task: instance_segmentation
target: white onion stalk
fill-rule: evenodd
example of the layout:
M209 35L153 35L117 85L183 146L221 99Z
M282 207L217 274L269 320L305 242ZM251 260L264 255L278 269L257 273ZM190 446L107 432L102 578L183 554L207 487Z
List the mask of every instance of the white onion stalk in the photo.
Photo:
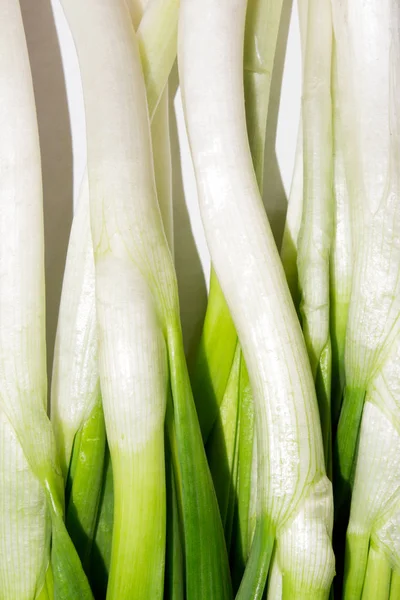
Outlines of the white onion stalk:
M298 130L294 164L290 190L289 195L287 212L281 247L281 258L289 288L297 311L299 310L300 298L297 262L298 242L298 238L302 220L303 206L303 146L302 115L300 115ZM308 0L298 0L298 8L302 63L302 72L304 80L304 70L307 35L308 15Z
M332 348L332 427L336 429L339 417L345 380L344 357L348 311L351 293L353 260L350 205L348 189L346 178L343 142L343 125L341 117L341 102L339 96L339 87L335 48L334 44L333 49L332 74L333 117L333 185L334 207L334 222L332 244L330 258L330 312Z
M1 275L0 348L0 539L0 599L30 600L37 597L42 589L42 598L48 598L44 575L49 564L51 530L44 489L32 471L28 453L36 463L41 463L42 445L38 428L39 414L45 414L46 392L45 336L44 325L44 263L41 167L35 104L28 55L19 4L16 0L5 0L0 5L0 87L1 110L0 117L2 133L0 143L0 271Z
M299 231L297 263L301 298L300 307L302 326L312 370L316 385L324 445L326 465L329 464L331 453L330 383L331 369L330 313L329 290L329 257L333 230L332 165L332 113L331 90L332 36L331 6L329 0L308 0L307 36L305 46L302 100L303 176L303 205L301 226Z
M195 170L202 216L213 265L236 326L248 369L254 396L258 447L258 521L249 560L238 598L260 598L264 588L273 546L277 544L279 566L283 574L283 598L327 598L334 572L334 561L330 540L332 521L332 496L330 483L326 476L318 411L313 381L301 331L259 192L247 141L242 72L246 0L206 0L200 4L194 0L183 0L181 4L178 44L178 56L186 122Z
M54 596L50 570L45 581L50 549L50 533L52 537L51 555L54 578L54 594L61 599L77 595L83 599L91 597L87 582L63 521L63 485L51 425L46 413L47 393L45 332L44 249L41 169L37 122L30 68L19 3L14 0L5 0L0 7L1 38L0 69L2 80L2 120L0 216L0 269L2 281L0 321L1 439L1 468L0 503L3 513L0 519L0 544L1 548L0 589L3 598L49 598Z
M348 508L354 461L365 396L371 382L379 371L384 356L388 355L400 329L400 246L397 242L400 232L400 195L399 174L400 107L398 94L400 61L399 31L400 27L400 7L396 0L374 0L362 1L332 0L336 43L341 125L339 142L343 148L352 224L352 240L354 261L351 294L345 345L345 370L346 382L336 441L336 457L337 463L336 484L338 517L344 522L340 512Z
M187 597L230 597L228 564L220 519L191 395L183 350L176 279L171 256L164 233L156 194L145 88L137 43L124 0L86 1L64 0L63 4L75 39L82 76L86 111L91 224L95 261L96 305L99 334L99 368L107 435L112 460L114 480L114 525L110 574L107 594L109 598L162 598L164 581L165 522L164 425L169 378L172 388L178 468L185 540Z
M400 532L399 523L400 491L400 335L392 347L392 351L380 367L379 372L370 384L367 391L361 426L349 524L347 532L344 598L361 598L362 587L370 589L375 578L374 588L378 598L385 598L385 591L390 583L391 569L400 567ZM377 564L377 552L381 555Z
M59 314L53 369L51 401L51 413L64 479L67 483L67 526L86 568L95 531L96 518L103 468L105 437L98 369L96 317L95 306L95 270L89 218L89 187L87 173L85 173L71 232ZM158 111L154 112L150 101L151 112L155 115L152 133L157 142L154 156L158 197L166 231L172 249L172 208L171 161L169 145L168 97L166 89ZM151 22L157 25L159 18L153 7L151 18L146 19L147 27L146 32L140 32L145 47L152 57L156 56L156 50L163 51L167 45L166 55L170 55L176 48L176 42L170 41L155 45L156 40L152 37ZM158 5L158 13L165 14L166 5L170 5L169 16L172 30L176 31L177 11L175 0L171 0L163 6ZM142 7L136 2L130 2L132 22L137 26L142 14ZM153 80L153 86L160 87L164 85L173 59L163 63L168 73L158 72L159 81ZM175 16L172 9L175 5Z

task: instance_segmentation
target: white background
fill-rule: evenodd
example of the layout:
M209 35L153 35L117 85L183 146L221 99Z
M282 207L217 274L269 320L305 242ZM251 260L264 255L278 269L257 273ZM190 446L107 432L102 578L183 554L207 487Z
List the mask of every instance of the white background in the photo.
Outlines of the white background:
M86 161L85 120L78 62L70 33L58 0L20 0L22 9L34 83L41 145L43 174L46 248L46 292L48 323L48 353L51 360L64 265L74 200L77 196ZM170 78L170 93L175 109L171 115L171 140L173 157L175 259L180 293L182 322L187 349L199 334L206 303L206 293L209 270L209 258L197 205L196 189L182 115L176 67ZM281 232L293 167L300 107L301 83L301 57L296 5L290 0L285 0L281 29L273 78L270 113L267 129L264 194L270 220L278 239Z

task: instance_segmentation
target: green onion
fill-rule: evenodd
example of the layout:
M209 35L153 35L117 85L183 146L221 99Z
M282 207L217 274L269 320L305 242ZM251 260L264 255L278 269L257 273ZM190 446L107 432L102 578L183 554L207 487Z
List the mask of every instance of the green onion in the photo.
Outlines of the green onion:
M185 115L198 189L201 212L212 261L239 335L254 395L258 466L258 518L251 550L238 598L261 598L275 542L278 550L278 559L283 574L283 596L327 598L334 571L334 562L330 539L332 520L332 499L330 483L326 477L318 412L313 381L301 332L272 234L263 208L247 140L242 71L246 2L242 0L215 2L208 0L200 5L190 0L183 0L181 7L178 54ZM304 520L313 524L308 528L303 527Z
M134 589L137 597L159 597L162 592L165 544L164 423L169 377L172 390L177 459L185 541L186 585L188 597L231 597L227 558L219 512L197 422L183 351L175 274L163 229L155 189L145 89L136 40L123 2L85 3L67 0L64 4L76 43L81 67L86 108L91 216L91 225L96 268L96 309L100 334L99 347L100 377L107 433L114 474L114 531L108 594L110 598L130 597ZM90 25L91 36L87 37L85 28ZM138 517L143 524L138 529Z

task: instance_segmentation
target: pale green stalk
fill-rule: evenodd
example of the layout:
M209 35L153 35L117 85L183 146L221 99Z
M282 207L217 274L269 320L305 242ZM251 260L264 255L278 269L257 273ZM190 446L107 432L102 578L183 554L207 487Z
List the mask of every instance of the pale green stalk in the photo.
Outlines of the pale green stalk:
M90 566L89 577L95 598L101 600L106 599L106 594L111 558L112 537L114 504L113 478L111 460L109 450L107 445L104 460L104 466L102 486L98 511L95 534L90 559Z
M171 153L169 123L169 106L168 83L160 99L151 124L152 145L156 184L157 194L158 201L165 233L172 256L174 251L173 210L172 187L172 172ZM149 96L147 101L150 102Z
M1 56L0 70L4 79L2 90L2 105L3 109L1 157L0 250L0 268L3 283L1 296L0 327L0 364L2 433L10 439L11 446L1 454L2 461L14 457L5 471L2 467L1 505L11 511L9 515L3 514L0 520L5 525L0 542L3 548L2 557L8 555L17 561L12 566L2 559L0 567L0 580L3 580L4 565L7 570L5 586L1 591L5 598L33 598L41 592L48 567L51 534L51 558L54 577L54 592L58 599L70 598L78 594L81 599L91 598L91 593L76 552L67 533L64 522L64 492L52 428L46 413L47 392L45 330L44 249L42 191L40 154L34 97L27 50L19 4L13 0L6 0L0 7L1 41L4 46ZM21 481L17 472L11 470L21 466ZM26 528L22 539L21 524ZM21 448L15 447L17 439ZM8 523L14 531L7 530ZM28 551L32 556L23 556Z
M0 411L0 539L0 554L2 558L0 565L0 600L15 598L30 600L36 598L41 590L45 590L45 573L50 557L50 540L51 530L44 492L39 482L32 472L13 429L3 412Z
M83 4L77 0L65 0L64 5L77 47L83 81L87 126L91 221L96 273L96 306L99 331L99 367L107 434L113 466L114 484L114 527L108 597L158 598L163 594L163 571L165 539L164 423L169 379L172 388L176 445L185 540L186 586L188 597L230 598L229 571L220 518L198 426L185 363L179 317L178 293L172 260L163 229L155 188L147 104L137 43L124 1L107 0L100 4L94 0Z
M283 4L283 0L250 0L247 4L243 56L244 78L244 93L247 131L252 161L260 192L263 193L264 155L268 111L272 78ZM248 526L257 519L250 512L250 506L256 506L256 501L252 502L251 494L257 494L257 485L256 470L252 468L252 451L257 446L254 422L254 409L249 378L244 360L241 353L240 374L240 404L239 471L239 479L237 484L238 508L237 534L239 546L236 550L239 554L239 563L234 566L241 577L248 558L254 534L254 526Z
M251 392L243 356L237 342L237 335L227 306L216 277L212 270L207 311L192 380L203 437L207 442L207 452L220 506L231 506L236 504L235 515L231 516L226 538L229 546L232 537L234 559L232 571L235 579L240 581L248 555L253 532L248 533L248 528L251 482L250 483L254 429ZM243 64L246 106L247 132L255 170L259 185L262 190L265 137L271 80L282 7L282 2L272 2L268 0L250 0L247 5ZM213 459L213 454L218 455L218 460ZM226 416L221 419L221 412Z
M399 392L400 372L400 336L381 365L378 373L368 387L361 424L349 524L347 532L347 543L344 588L344 598L357 598L361 596L365 578L369 579L368 587L371 591L369 597L374 589L382 588L382 595L388 586L388 572L395 566L400 566L400 546L398 532L399 523L398 519L400 498L400 396ZM377 552L386 556L385 561L381 558L378 562L382 565L382 572L378 580L372 573L376 571L375 558L370 549L368 558L365 551L359 552L357 547L367 548L371 539ZM373 572L368 575L368 569Z
M188 0L183 0L181 6L178 51L181 87L187 128L196 177L201 213L213 265L236 326L248 370L254 398L258 465L258 519L249 559L237 599L260 598L264 589L273 547L277 546L279 564L283 574L283 598L297 597L327 598L334 572L334 560L330 540L333 509L331 487L326 476L318 410L312 376L301 331L271 230L263 206L249 150L246 127L242 68L246 0L207 0L201 4Z
M400 573L398 570L392 572L391 584L390 593L390 600L395 600L400 597Z
M247 5L246 16L243 65L244 71L244 87L246 111L246 120L250 149L253 160L254 168L261 193L263 188L264 156L267 117L273 68L283 4L283 0L249 0Z
M238 483L239 438L241 410L240 403L240 369L241 353L239 345L237 345L234 361L217 418L206 445L206 451L211 473L213 476L214 486L219 504L222 522L224 526L227 548L230 548L231 543L233 523L236 501L236 495Z
M103 468L105 441L105 434L101 402L98 368L94 278L94 261L89 219L89 188L86 172L82 186L70 238L59 316L53 370L51 403L52 417L64 478L67 482L67 525L82 560L87 568L95 528ZM152 130L154 138L156 151L154 155L158 196L166 230L172 247L172 217L171 174L168 119L168 98L165 92L158 112L156 111ZM147 18L148 30L142 36L150 53L155 56L154 39L149 39L151 21L157 23L157 16L153 8L152 21ZM131 16L136 27L143 9L136 2L130 2ZM167 51L176 51L176 42L170 41ZM159 76L164 82L165 74L159 72ZM174 16L171 12L170 18L173 22Z
M374 546L370 546L367 566L362 595L362 600L389 600L390 594L391 570L390 564L386 556L382 553L376 550Z
M30 415L36 412L45 417L46 385L45 381L44 300L42 196L40 155L33 90L26 43L19 4L16 0L6 0L0 5L0 66L2 111L1 115L0 172L0 268L2 275L0 326L0 379L1 383L0 412L0 599L16 598L30 600L39 594L44 585L46 571L50 558L50 542L51 530L45 492L32 470L27 449L39 461L46 452L45 441L41 442L37 418L30 422Z
M66 486L67 527L87 572L91 548L94 535L101 488L105 447L106 441L98 371L96 314L95 309L95 280L94 261L89 218L89 187L87 174L85 174L71 231L62 291L54 355L51 397L51 416L63 475Z
M300 301L300 297L297 260L298 248L298 238L301 225L303 208L303 144L302 119L300 118L298 129L294 165L288 201L288 205L284 230L280 254L282 263L289 288L296 310L299 311Z
M297 258L298 248L298 238L302 220L303 206L303 145L302 114L299 121L294 165L288 202L287 212L280 253L283 266L288 284L296 310L299 311L300 301L300 296L298 276ZM308 0L298 0L298 11L302 61L302 71L304 79L305 56L307 36L308 16Z
M308 11L307 34L305 48L302 105L303 159L303 206L301 226L299 230L297 263L301 298L300 309L303 330L312 370L316 385L324 444L326 465L329 465L331 444L330 393L331 349L329 326L329 259L332 236L333 205L332 198L332 112L331 89L332 35L331 9L329 0L308 0Z
M176 48L179 0L148 0L145 11L138 29L138 42L147 94L150 117L152 119L168 80L169 75L176 57Z
M372 379L379 371L383 356L389 352L399 330L400 296L400 248L396 241L400 234L399 139L399 87L398 76L400 61L398 30L400 16L398 3L393 0L344 1L333 0L332 4L336 42L338 74L338 88L342 129L340 143L343 147L346 180L348 187L353 228L352 237L354 260L352 286L345 342L345 369L346 383L336 439L336 509L339 521L344 525L347 517L356 450L365 397Z
M334 207L334 222L332 244L330 256L330 326L332 345L332 419L333 427L336 428L339 417L345 380L344 357L348 312L351 290L353 258L352 253L352 241L350 204L345 172L344 151L342 146L343 134L343 125L341 117L341 104L338 91L339 91L338 76L335 51L335 45L333 51L332 73L333 119L333 185Z
M269 0L249 0L246 15L246 36L244 45L245 53L243 66L246 98L246 113L248 138L253 158L254 169L261 189L262 185L264 161L264 147L271 80L282 7L282 1L276 2ZM237 335L217 278L212 270L211 275L209 297L202 335L191 378L197 410L204 440L207 440L218 413L219 407L222 401L230 374L237 343Z

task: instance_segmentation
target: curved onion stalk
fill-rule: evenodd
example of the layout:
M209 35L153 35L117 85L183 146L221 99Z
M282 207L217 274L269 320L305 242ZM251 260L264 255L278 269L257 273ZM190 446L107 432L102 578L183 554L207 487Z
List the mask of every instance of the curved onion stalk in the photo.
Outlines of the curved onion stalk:
M392 352L387 356L374 379L368 387L361 425L350 517L347 533L344 592L344 598L360 598L363 587L376 588L378 598L390 597L385 591L389 586L392 566L400 567L400 532L398 520L400 500L400 335L392 347Z
M348 311L351 293L352 271L352 241L350 203L346 179L343 148L341 144L343 139L343 125L341 119L341 104L338 93L339 86L337 79L338 75L334 45L333 50L332 73L333 117L333 185L334 207L334 222L332 244L330 258L330 312L332 348L332 423L335 430L339 418L343 391L345 383L344 356Z
M297 260L300 292L301 296L300 309L304 336L316 385L324 445L326 465L330 463L331 447L331 419L330 396L331 372L331 345L329 327L329 259L332 235L333 204L332 191L332 116L331 89L332 33L331 9L329 0L308 0L308 19L304 66L302 110L303 152L303 206L302 219L298 240L298 253Z
M2 53L1 71L5 81L2 86L3 130L1 153L0 270L3 284L1 294L2 308L0 316L0 361L2 434L11 445L2 455L2 481L1 490L4 500L1 504L10 514L1 518L2 524L11 523L11 532L2 527L1 545L4 549L3 557L8 555L17 560L12 566L2 559L0 568L4 598L33 598L40 592L42 597L51 594L51 573L46 576L46 591L43 586L49 556L50 532L52 536L51 549L52 570L54 575L54 593L59 599L75 597L91 598L91 593L76 552L68 535L63 520L64 490L51 425L46 413L47 392L45 334L44 271L44 250L40 153L35 108L29 62L19 4L11 0L1 3ZM3 564L9 571L4 581ZM21 481L18 473L11 470L21 467ZM25 542L27 534L33 545ZM42 490L37 489L40 482Z
M96 525L96 518L102 480L105 443L104 422L101 403L97 356L97 335L96 330L94 261L89 219L89 192L87 174L85 174L71 233L60 308L53 369L51 404L52 419L64 477L67 482L67 525L85 567L87 567ZM168 98L165 92L159 109L155 114L152 132L157 142L157 151L154 155L158 196L166 230L172 248L172 217L171 174L168 120ZM112 523L101 522L97 527L101 531L111 531ZM131 15L133 20L140 9L133 1ZM152 45L148 40L145 46L155 55ZM159 72L160 80L165 81L166 74ZM110 511L105 510L102 515L111 515ZM168 45L176 49L176 42ZM103 534L98 544L103 545ZM110 503L106 493L104 501ZM158 16L153 11L152 20ZM146 39L147 32L141 36ZM138 9L135 13L133 7Z
M244 74L246 101L246 115L249 141L253 158L253 162L261 189L262 185L264 156L264 148L271 79L283 1L261 0L249 0L246 15L246 31L244 65ZM216 276L212 270L210 281L210 289L206 315L194 369L191 377L199 420L204 440L208 438L218 413L219 408L224 396L233 363L237 342L237 335L231 317Z
M393 0L343 1L336 0L332 2L337 53L339 94L344 135L340 142L344 150L345 167L351 207L354 260L352 287L345 343L345 364L346 382L335 447L336 461L336 509L339 521L344 524L348 508L352 475L365 395L372 377L379 369L382 354L387 354L399 331L400 297L400 247L396 240L400 235L399 138L399 120L400 114L398 73L400 65L399 33L400 11L398 3Z
M250 155L246 130L242 71L244 30L246 7L245 0L206 1L200 4L191 0L182 0L178 44L178 55L186 121L195 169L202 216L212 261L237 329L248 369L254 397L258 464L258 520L248 563L238 595L239 599L260 598L263 592L273 548L276 542L279 565L283 574L283 598L327 598L334 571L334 561L330 540L332 521L332 499L330 483L326 476L318 412L313 381L300 328L268 221L264 211Z
M171 257L163 230L155 189L145 89L134 31L127 19L127 9L124 1L107 0L100 4L94 0L84 3L77 0L65 0L64 5L76 44L82 73L87 122L91 223L96 269L96 307L100 334L99 355L100 376L106 425L114 476L114 527L108 597L162 597L165 541L164 424L169 374L171 382L185 541L187 595L191 598L213 597L230 598L229 571L220 518L198 426L183 351L176 280Z
M226 303L214 272L212 270L209 299L202 336L192 379L202 433L206 443L207 452L219 503L224 522L228 547L232 538L234 557L232 571L238 586L248 557L253 531L248 528L251 485L251 470L254 430L252 398L247 371L240 348L237 343L237 335ZM245 37L244 74L247 128L252 157L260 188L262 188L265 134L271 80L282 7L282 2L250 0L247 7Z
M283 4L283 0L250 0L247 4L243 58L244 66L244 93L247 131L252 160L260 192L262 195L263 185L265 140L271 84ZM251 522L254 516L250 511L252 503L251 494L257 494L257 486L256 469L252 470L252 455L258 445L255 438L254 409L250 382L244 359L241 352L240 369L239 401L240 419L239 438L237 443L239 455L238 477L236 489L237 501L236 544L234 568L238 576L242 576L249 554L254 532Z

